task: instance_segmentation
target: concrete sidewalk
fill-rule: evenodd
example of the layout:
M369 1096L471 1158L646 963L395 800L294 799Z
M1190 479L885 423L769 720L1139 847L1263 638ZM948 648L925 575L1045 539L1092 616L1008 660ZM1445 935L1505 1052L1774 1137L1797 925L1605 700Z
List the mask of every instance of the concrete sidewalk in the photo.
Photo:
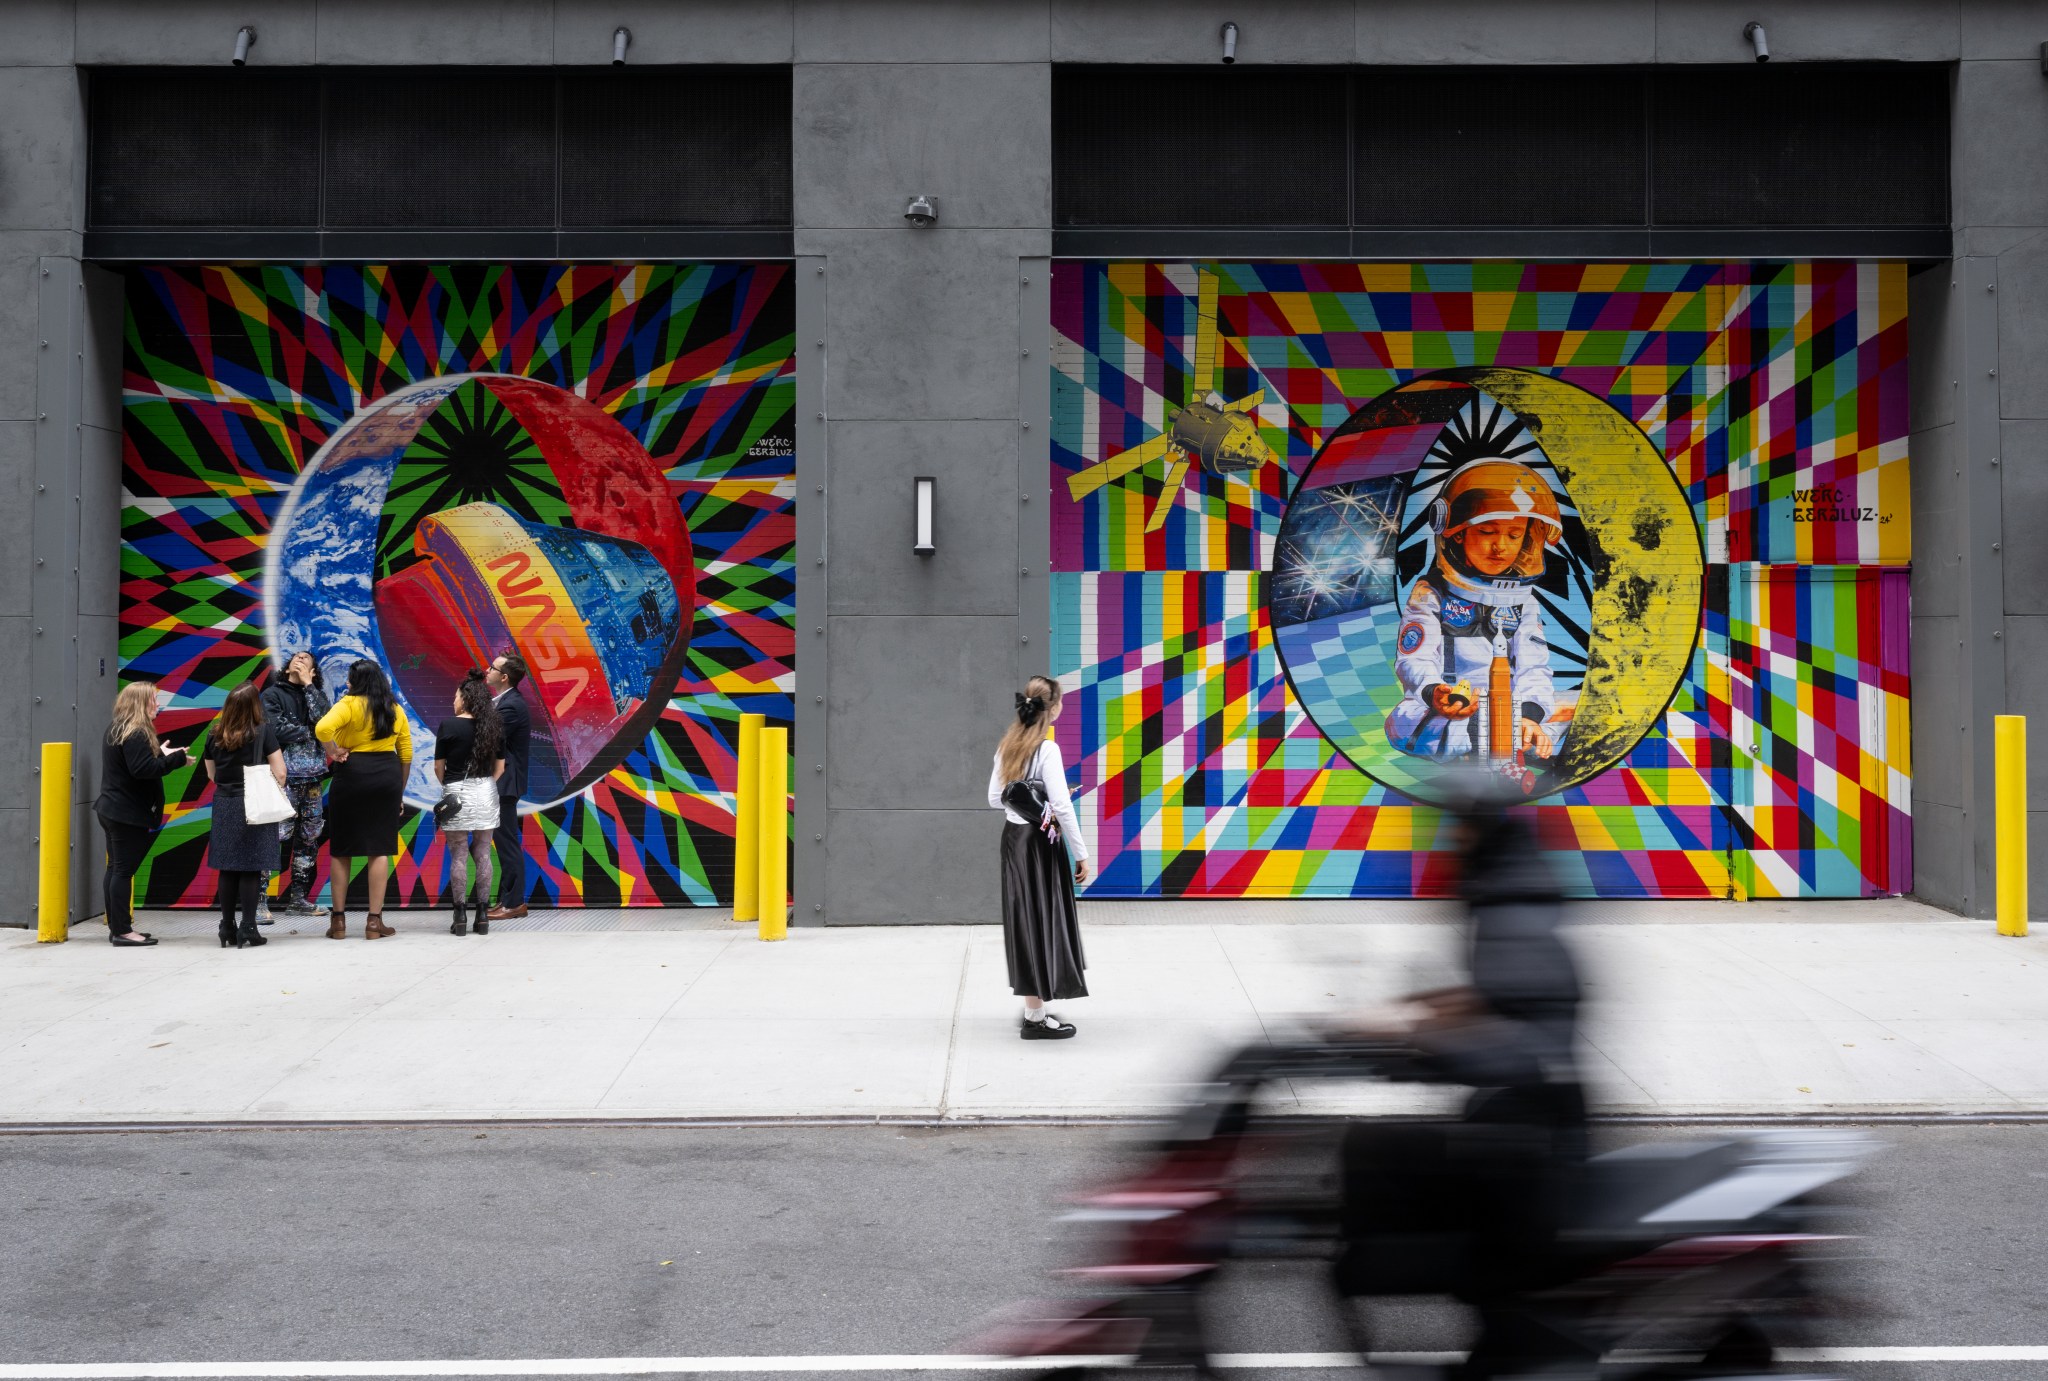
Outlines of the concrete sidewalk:
M0 1122L433 1118L1135 1115L1168 1108L1226 1045L1456 977L1454 910L1436 903L1085 903L1091 998L1055 1006L1082 1028L1071 1043L1020 1042L998 928L941 926L794 931L787 943L763 945L716 913L635 913L616 920L565 912L483 938L449 936L442 915L393 912L397 938L327 942L313 919L281 920L263 950L220 951L203 915L152 916L158 948L117 952L91 922L64 945L36 945L31 932L0 930ZM1907 901L1783 904L1589 903L1572 933L1592 985L1586 1064L1603 1110L1647 1114L2048 1111L2048 969L2036 946ZM1275 1093L1285 1110L1389 1112L1434 1105L1441 1091L1307 1084Z

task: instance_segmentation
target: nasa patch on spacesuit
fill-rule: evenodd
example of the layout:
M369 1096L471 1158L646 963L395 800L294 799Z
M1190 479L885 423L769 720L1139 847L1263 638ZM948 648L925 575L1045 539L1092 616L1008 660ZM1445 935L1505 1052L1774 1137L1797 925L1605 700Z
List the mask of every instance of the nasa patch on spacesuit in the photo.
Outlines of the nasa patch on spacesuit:
M1399 648L1404 655L1413 654L1423 643L1426 633L1422 624L1410 619L1402 625L1399 636Z

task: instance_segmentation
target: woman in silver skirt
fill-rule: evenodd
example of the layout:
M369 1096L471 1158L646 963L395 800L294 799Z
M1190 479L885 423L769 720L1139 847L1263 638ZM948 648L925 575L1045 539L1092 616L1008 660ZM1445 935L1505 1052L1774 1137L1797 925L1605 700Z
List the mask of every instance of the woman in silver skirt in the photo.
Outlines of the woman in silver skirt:
M1060 687L1049 678L1035 675L1015 698L1016 722L1009 726L998 745L989 786L989 805L1004 811L1006 821L1001 844L1002 910L1010 985L1025 1005L1019 1034L1026 1040L1057 1040L1074 1037L1077 1028L1045 1009L1045 1001L1087 997L1074 887L1089 878L1089 852L1068 792L1061 749L1048 735L1062 708ZM1013 790L1022 783L1037 790Z
M472 882L476 900L475 934L488 934L488 902L493 886L492 839L499 820L500 801L496 782L504 769L502 724L481 671L472 669L454 696L453 716L441 722L436 735L434 771L454 812L440 822L450 861L450 894L453 898L452 935L467 935L471 929L468 912Z

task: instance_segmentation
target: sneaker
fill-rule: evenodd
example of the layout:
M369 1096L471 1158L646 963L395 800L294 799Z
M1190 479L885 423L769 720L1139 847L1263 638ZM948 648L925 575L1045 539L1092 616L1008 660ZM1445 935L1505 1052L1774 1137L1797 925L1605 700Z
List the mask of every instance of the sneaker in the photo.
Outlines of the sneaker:
M260 926L274 925L274 918L267 904L259 905L256 915L256 923Z
M1020 1038L1027 1040L1061 1040L1075 1037L1078 1029L1050 1012L1040 1021L1025 1020L1021 1022Z

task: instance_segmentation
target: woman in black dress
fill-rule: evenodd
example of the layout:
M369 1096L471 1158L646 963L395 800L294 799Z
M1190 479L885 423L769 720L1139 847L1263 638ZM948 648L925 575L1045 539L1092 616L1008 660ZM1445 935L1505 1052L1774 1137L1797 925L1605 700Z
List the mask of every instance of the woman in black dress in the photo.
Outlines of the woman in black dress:
M132 930L131 885L162 824L164 805L163 776L188 762L186 751L160 742L154 729L159 691L154 683L139 680L124 687L116 697L110 727L103 743L101 789L94 808L107 838L108 859L104 877L104 901L111 943L125 947L148 947L157 943L150 935Z
M450 862L450 894L453 898L452 935L469 934L468 912L473 864L476 907L475 934L488 934L492 881L492 845L500 814L498 781L504 770L504 736L500 717L481 671L473 669L456 690L452 717L442 721L436 735L434 772L444 788L444 799L454 798L455 811L440 823Z
M1044 1009L1044 1001L1087 997L1074 886L1087 881L1089 852L1069 795L1061 751L1049 734L1063 707L1058 683L1044 676L1033 676L1015 700L1016 722L1006 730L997 750L989 785L989 805L1004 811L1006 822L1001 844L1002 908L1010 984L1025 1003L1020 1034L1026 1040L1064 1040L1076 1034L1076 1027ZM1015 808L1027 799L1018 784L1034 784L1045 804L1028 818Z
M264 718L260 694L253 682L245 682L230 692L208 741L203 760L215 788L207 860L219 873L220 946L263 946L266 942L257 924L258 877L276 863L278 844L277 824L249 824L244 817L244 768L267 765L281 789L287 779L284 759L273 728Z

